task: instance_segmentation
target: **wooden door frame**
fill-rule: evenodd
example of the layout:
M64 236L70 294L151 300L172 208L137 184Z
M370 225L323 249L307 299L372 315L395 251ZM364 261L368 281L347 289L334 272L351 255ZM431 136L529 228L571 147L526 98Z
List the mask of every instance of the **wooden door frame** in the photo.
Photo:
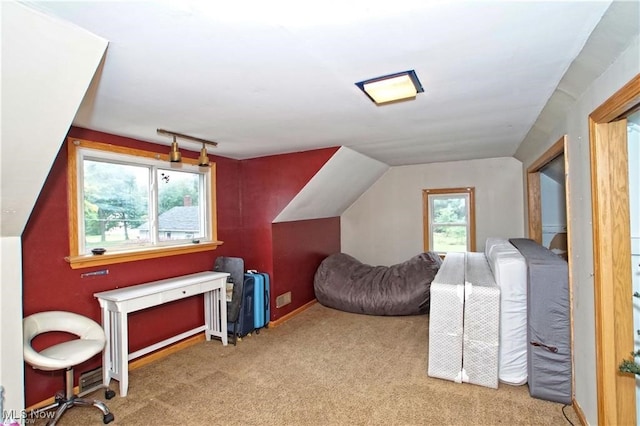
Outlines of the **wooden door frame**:
M629 358L634 346L633 309L631 274L628 186L628 164L626 139L626 114L636 105L640 104L640 73L589 115L589 126L593 238L596 345L596 362L598 417L598 425L636 424L635 399L635 378L633 374L619 372L618 367L623 359Z
M566 142L567 138L566 135L557 141L543 154L527 168L528 221L529 238L541 244L542 244L542 219L541 194L540 173L543 168L566 151ZM568 172L568 163L566 155L565 158L565 177ZM565 197L565 202L568 210L568 197ZM567 240L568 246L570 240L568 230ZM565 178L565 187L566 189L567 183ZM567 189L564 193L568 194Z
M575 355L574 346L573 290L573 275L571 265L572 260L571 213L569 171L569 163L568 140L567 135L562 135L555 143L527 168L528 223L529 233L529 238L542 245L542 207L540 178L541 170L551 162L560 156L564 155L564 175L567 243L568 278L570 333L570 346L572 362L572 401L575 394L575 372L573 359ZM584 415L574 400L574 410L584 423Z

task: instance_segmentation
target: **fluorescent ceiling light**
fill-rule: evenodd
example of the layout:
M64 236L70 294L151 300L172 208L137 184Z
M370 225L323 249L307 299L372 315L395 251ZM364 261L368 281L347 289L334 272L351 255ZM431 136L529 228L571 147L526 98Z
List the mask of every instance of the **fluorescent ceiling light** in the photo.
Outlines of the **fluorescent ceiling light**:
M379 105L403 100L414 99L419 92L425 92L414 70L410 70L355 83L373 102Z

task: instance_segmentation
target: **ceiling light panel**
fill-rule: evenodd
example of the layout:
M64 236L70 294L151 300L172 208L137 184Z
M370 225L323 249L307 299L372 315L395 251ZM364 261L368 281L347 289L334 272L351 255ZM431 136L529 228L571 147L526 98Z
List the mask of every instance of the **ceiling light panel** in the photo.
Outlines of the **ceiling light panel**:
M386 104L399 101L414 99L418 93L425 92L414 70L410 70L402 72L388 75L355 83L372 101L378 105Z

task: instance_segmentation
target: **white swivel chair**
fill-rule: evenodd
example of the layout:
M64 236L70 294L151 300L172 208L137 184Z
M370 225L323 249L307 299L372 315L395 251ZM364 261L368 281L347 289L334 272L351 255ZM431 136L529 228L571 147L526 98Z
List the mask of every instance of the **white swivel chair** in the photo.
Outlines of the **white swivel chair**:
M46 425L55 425L67 409L76 406L93 406L102 411L104 425L114 420L114 416L102 401L80 398L73 393L74 383L73 367L88 360L103 350L106 340L105 334L101 326L93 320L75 313L63 311L49 311L33 314L23 319L23 348L25 361L34 368L46 371L66 369L65 379L66 389L57 393L55 399L55 405L48 408L58 407L54 417ZM31 345L32 340L39 334L56 331L74 334L80 338L53 345L38 352ZM115 393L109 390L105 395L109 400Z

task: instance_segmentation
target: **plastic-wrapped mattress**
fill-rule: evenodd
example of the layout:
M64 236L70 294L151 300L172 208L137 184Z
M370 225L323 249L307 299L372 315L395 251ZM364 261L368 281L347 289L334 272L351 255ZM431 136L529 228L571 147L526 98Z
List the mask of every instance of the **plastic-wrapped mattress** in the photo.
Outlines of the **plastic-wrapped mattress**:
M462 383L463 317L465 273L465 253L448 253L445 258L438 272L431 283L431 306L429 323L428 375L434 377Z
M464 382L498 389L498 362L500 315L500 289L495 282L494 278L484 253L466 252L465 271L464 314L462 378Z
M521 253L506 239L500 238L488 238L486 242L485 253L488 263L491 268L496 284L500 287L500 336L499 359L499 380L509 385L522 385L526 383L528 375L527 368L527 272L525 260Z

